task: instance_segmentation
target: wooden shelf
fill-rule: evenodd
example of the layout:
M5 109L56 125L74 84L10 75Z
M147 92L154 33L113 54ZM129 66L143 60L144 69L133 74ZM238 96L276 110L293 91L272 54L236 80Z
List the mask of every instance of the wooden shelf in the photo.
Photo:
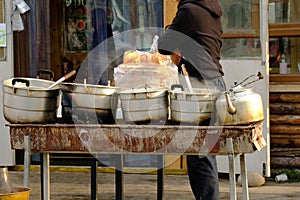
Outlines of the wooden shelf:
M273 82L299 82L300 84L300 74L272 74L269 76L269 80L270 84Z

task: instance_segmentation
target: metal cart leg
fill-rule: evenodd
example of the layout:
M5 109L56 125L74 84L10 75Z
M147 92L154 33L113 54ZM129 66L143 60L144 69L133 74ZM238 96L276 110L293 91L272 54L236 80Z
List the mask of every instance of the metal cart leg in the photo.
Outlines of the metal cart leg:
M247 173L246 168L246 161L245 154L241 154L240 156L240 160L241 176L242 180L243 194L243 200L249 200L248 185Z
M116 190L116 200L122 200L123 198L123 170L122 172L123 168L123 157L120 153L120 155L116 155L116 167L115 176L116 186L115 184Z
M24 184L23 182L24 186L25 187L29 187L30 177L30 165L31 155L31 151L30 136L28 135L24 135Z
M234 154L233 143L232 138L228 138L226 139L228 152L229 164L229 172L230 190L230 200L236 200L236 187L235 170L235 161Z
M97 200L97 193L98 195L97 188L97 173L98 161L96 159L92 159L91 162L91 199L93 200Z
M158 155L158 164L157 168L158 166L157 175L157 200L163 200L164 192L164 156L162 155Z
M42 176L44 173L43 174L44 170L43 159L43 155L44 154L40 153L40 175L41 173L40 177L41 189L41 200L44 200L44 189L43 191L44 187L44 177Z
M43 153L43 199L46 200L50 200L50 171L49 167L50 169L49 153Z

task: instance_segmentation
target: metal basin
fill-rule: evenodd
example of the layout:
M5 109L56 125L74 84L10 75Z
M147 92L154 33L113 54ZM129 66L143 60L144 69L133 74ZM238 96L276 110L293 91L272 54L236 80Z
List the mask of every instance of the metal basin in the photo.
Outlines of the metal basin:
M3 200L29 200L30 194L31 189L29 188L21 188L15 187L17 188L13 188L13 192L12 193L4 194L0 194L0 199Z

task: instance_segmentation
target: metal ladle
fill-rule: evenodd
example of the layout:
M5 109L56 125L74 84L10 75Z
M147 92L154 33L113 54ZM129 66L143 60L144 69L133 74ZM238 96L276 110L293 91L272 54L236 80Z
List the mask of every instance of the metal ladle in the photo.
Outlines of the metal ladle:
M62 77L58 80L49 86L48 89L50 89L54 87L62 82L67 79L71 77L76 74L76 70L75 69L73 70L64 76Z

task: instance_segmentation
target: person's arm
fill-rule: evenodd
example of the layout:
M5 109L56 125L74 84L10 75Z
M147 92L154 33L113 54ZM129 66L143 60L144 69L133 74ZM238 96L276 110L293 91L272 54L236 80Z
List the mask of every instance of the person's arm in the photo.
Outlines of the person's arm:
M177 66L179 66L181 59L182 59L181 54L179 49L176 49L170 56L171 59L173 63Z

